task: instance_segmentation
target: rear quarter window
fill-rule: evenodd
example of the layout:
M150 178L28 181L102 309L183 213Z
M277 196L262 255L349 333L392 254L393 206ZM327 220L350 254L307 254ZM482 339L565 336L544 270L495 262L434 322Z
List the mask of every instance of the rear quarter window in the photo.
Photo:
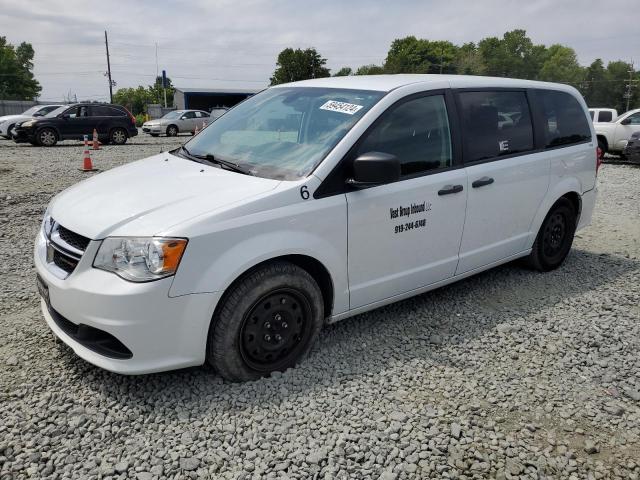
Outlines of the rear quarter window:
M543 121L543 130L545 142L545 148L553 148L559 146L568 145L585 142L591 140L591 132L587 117L583 109L575 97L566 92L546 90L539 90L536 95L542 107ZM600 111L600 116L604 113Z
M521 91L466 91L459 94L460 103L465 135L465 163L488 160L502 156L526 152L532 150L534 145L531 115L526 95Z

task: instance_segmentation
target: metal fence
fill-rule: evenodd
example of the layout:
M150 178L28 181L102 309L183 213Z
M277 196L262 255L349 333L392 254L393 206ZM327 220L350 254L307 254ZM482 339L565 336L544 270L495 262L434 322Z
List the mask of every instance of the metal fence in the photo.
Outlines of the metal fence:
M32 107L33 106L38 104L38 102L32 101L24 101L4 100L0 100L0 116L8 115L12 115L19 114Z

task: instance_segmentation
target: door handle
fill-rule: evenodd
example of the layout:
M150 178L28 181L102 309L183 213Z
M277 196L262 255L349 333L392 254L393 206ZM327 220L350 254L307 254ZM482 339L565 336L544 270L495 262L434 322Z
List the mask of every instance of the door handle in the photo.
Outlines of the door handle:
M494 183L494 179L490 177L484 176L477 180L476 180L472 183L472 187L474 188L478 188L484 186Z
M443 195L454 194L463 191L463 186L461 185L445 185L442 189L438 191L438 195L442 196Z

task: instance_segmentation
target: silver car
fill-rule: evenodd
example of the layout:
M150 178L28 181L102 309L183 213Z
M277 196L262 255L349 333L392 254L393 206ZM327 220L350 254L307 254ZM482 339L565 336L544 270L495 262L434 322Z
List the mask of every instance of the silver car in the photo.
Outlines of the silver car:
M19 115L14 115L0 116L0 136L1 136L7 139L11 139L11 131L15 125L33 118L41 117L62 106L62 105L57 104L55 105L37 105L32 107Z
M196 129L200 130L211 121L210 114L204 111L198 110L176 110L168 113L161 118L148 121L142 125L143 132L156 137L162 134L169 136L175 136L181 133L194 133Z

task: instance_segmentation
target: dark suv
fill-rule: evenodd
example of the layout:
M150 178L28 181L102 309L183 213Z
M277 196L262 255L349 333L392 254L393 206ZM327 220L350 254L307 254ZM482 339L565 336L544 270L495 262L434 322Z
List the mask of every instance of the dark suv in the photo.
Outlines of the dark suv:
M138 132L133 115L125 108L119 105L95 103L80 103L61 107L44 116L23 122L14 127L13 139L17 142L29 142L35 145L48 146L54 146L59 140L76 139L82 140L85 134L91 139L95 128L102 143L124 144L129 137L137 136Z

